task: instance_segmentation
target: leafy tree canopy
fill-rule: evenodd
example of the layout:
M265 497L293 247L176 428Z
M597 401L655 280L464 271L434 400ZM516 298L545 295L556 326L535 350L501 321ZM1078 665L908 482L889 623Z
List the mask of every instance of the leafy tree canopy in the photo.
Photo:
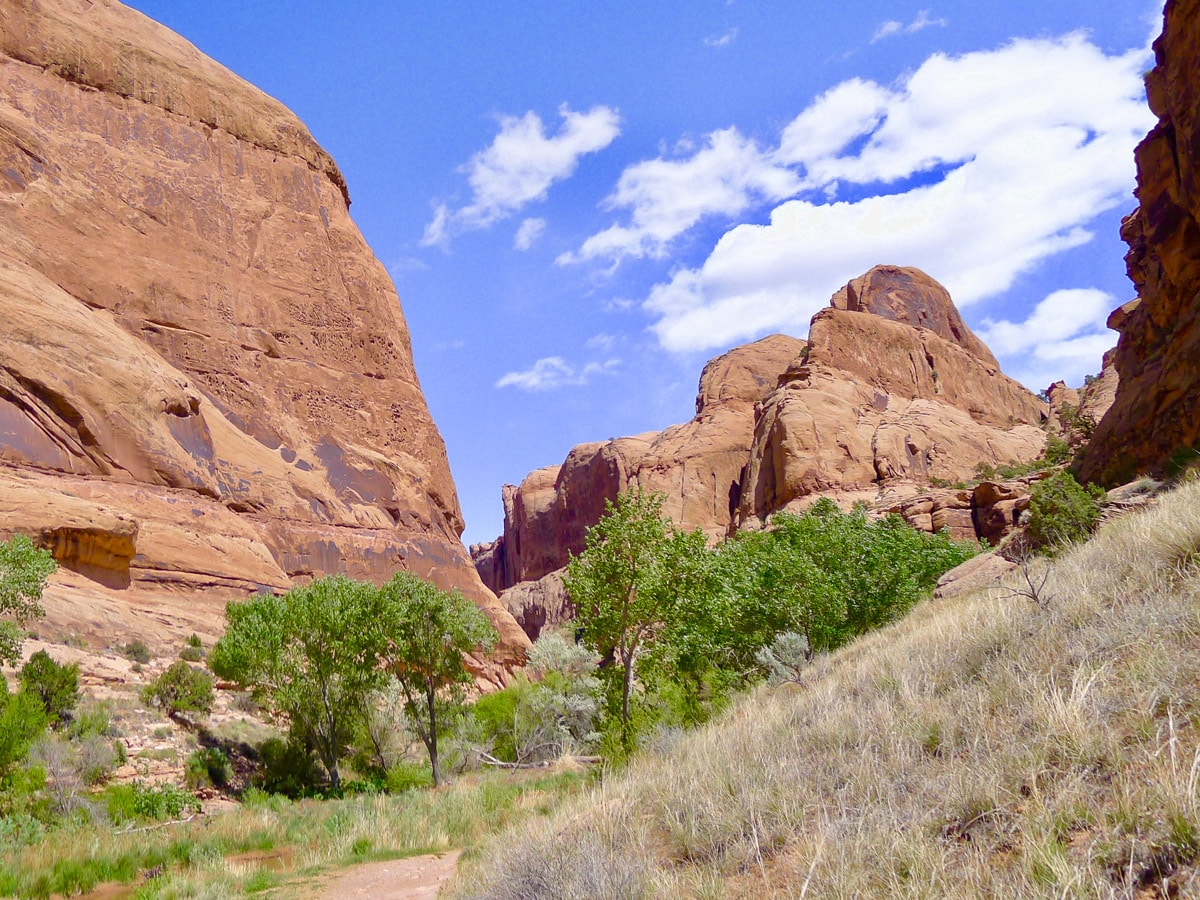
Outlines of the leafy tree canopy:
M28 537L17 533L6 543L0 541L0 616L6 617L0 623L0 661L14 666L20 661L24 626L45 614L40 602L46 580L58 567L49 551L36 548Z

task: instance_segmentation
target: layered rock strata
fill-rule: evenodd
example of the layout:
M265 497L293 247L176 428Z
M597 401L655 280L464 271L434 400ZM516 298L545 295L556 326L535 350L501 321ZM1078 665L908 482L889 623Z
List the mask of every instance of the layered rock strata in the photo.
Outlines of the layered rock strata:
M1113 312L1107 324L1121 333L1114 361L1120 379L1114 403L1096 429L1081 466L1080 477L1109 484L1121 483L1140 471L1159 469L1176 450L1200 447L1200 112L1200 7L1195 3L1167 0L1162 34L1154 43L1156 63L1145 79L1149 104L1159 121L1136 149L1138 208L1123 221L1122 236L1129 246L1125 265L1139 296Z
M95 575L105 588L171 590L217 611L226 597L335 571L380 581L401 567L463 592L482 606L502 632L499 663L519 663L528 641L479 580L460 541L462 518L441 438L429 414L413 365L410 340L394 287L349 217L346 184L335 164L291 112L144 16L109 0L13 0L0 15L0 316L0 530L34 530L67 567Z

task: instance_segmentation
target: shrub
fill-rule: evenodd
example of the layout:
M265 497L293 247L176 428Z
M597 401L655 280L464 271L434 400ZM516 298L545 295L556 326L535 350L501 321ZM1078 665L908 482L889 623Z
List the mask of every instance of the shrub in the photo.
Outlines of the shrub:
M135 639L124 646L121 651L122 655L126 658L136 663L143 665L147 664L151 661L152 656L148 647L144 642L139 639Z
M53 725L61 725L68 722L79 700L78 674L80 669L76 663L61 665L51 658L45 650L41 650L32 655L19 672L22 691L34 695L39 699L48 718Z
M1069 544L1083 541L1093 532L1099 521L1105 492L1097 486L1082 487L1068 471L1060 471L1033 486L1030 501L1029 536L1034 543L1049 552L1053 552Z
M179 658L189 662L202 662L205 658L205 653L200 638L194 633L188 638L186 643L179 653Z
M320 768L311 751L294 741L285 741L278 738L270 738L259 747L260 765L252 780L255 787L272 794L281 794L293 799L318 793L322 790L324 780L321 775Z
M149 705L161 708L167 716L173 717L185 712L197 712L207 715L214 701L213 677L181 660L174 663L163 673L142 690L142 700Z
M812 652L807 639L804 635L791 632L784 632L777 635L769 646L762 647L756 654L756 662L766 671L768 683L776 685L790 681L798 681L801 672L812 661Z
M76 739L84 738L93 735L109 737L120 737L120 731L111 724L111 709L107 702L101 701L87 704L76 713L66 730L67 738Z
M224 788L228 786L232 772L229 760L218 747L205 747L197 750L189 755L185 763L185 783L191 789L206 787Z
M400 761L387 770L385 781L385 788L388 794L395 794L432 784L432 773L429 766L408 761Z
M200 805L194 796L171 784L164 784L157 787L137 781L130 784L112 785L105 791L103 798L109 818L115 825L135 820L159 820L178 819L187 811L199 811Z
M5 680L0 676L0 780L9 773L17 763L24 759L31 745L43 732L47 723L47 717L39 699L33 695L24 693L9 695Z

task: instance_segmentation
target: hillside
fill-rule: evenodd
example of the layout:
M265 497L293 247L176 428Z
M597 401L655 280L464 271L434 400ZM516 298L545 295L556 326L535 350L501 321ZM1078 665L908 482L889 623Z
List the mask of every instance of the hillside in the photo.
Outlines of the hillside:
M710 727L676 738L664 735L661 746L575 804L540 822L500 836L487 853L470 863L456 885L458 897L895 896L1193 896L1200 888L1200 731L1200 482L1190 481L1147 508L1108 523L1091 541L1053 564L1038 605L997 586L950 600L928 601L903 620L814 663L797 683L758 691Z

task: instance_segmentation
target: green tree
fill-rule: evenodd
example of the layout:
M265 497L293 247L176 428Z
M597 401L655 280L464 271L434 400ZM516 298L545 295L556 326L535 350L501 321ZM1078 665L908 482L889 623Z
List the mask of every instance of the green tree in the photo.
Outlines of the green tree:
M31 621L44 615L40 602L46 580L57 569L57 565L49 551L37 549L27 536L16 534L6 543L0 543L0 616L9 617L0 621L0 661L15 666L20 660L25 626Z
M661 510L666 495L635 490L621 493L615 502L606 503L606 515L587 532L584 552L570 561L564 585L576 610L576 620L584 641L603 659L601 674L609 680L610 694L618 692L622 747L627 754L633 749L634 733L631 701L637 664L657 644L673 620L682 600L704 580L705 536L700 532L685 532L674 527Z
M294 588L281 596L262 594L226 605L227 631L213 648L209 662L214 673L247 689L272 713L287 719L295 743L312 748L327 771L332 789L340 789L339 763L361 724L368 695L386 679L379 667L382 619L379 589L337 574Z
M141 695L144 703L160 707L170 718L177 718L181 713L192 712L207 714L211 709L214 701L213 680L206 672L190 665L185 661L178 660L144 688Z
M79 688L78 684L79 668L77 663L59 665L44 649L33 654L21 669L19 676L23 692L37 696L50 720L55 726L68 723L79 699Z
M478 607L458 594L447 592L406 572L400 572L379 590L380 614L374 624L382 644L380 666L395 677L404 695L406 717L427 749L435 786L443 783L438 753L438 738L449 709L462 704L462 686L472 681L462 656L466 653L490 650L497 637L496 631Z
M47 724L47 717L39 699L35 695L22 692L10 695L4 678L0 676L0 781L10 774L16 764L25 758L30 746L43 732Z

